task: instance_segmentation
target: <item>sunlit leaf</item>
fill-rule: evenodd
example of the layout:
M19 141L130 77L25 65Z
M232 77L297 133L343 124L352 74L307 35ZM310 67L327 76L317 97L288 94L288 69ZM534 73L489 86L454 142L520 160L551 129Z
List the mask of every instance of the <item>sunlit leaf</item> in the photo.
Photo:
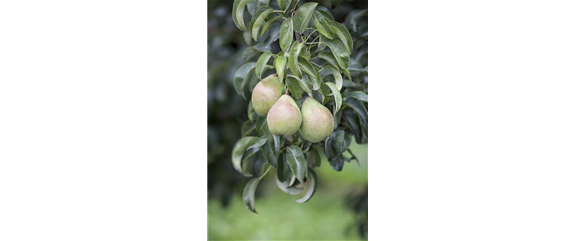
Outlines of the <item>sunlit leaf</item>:
M304 190L304 188L294 187L290 187L289 184L291 182L287 181L281 182L278 175L277 174L275 180L278 187L284 192L291 195L296 195L300 193Z
M298 60L300 69L307 74L313 85L313 90L316 90L320 88L321 82L322 84L321 78L318 72L308 60L300 57Z
M288 79L292 79L296 80L299 84L302 90L306 92L309 96L312 96L312 90L310 81L305 76L302 78L289 74L287 77Z
M363 102L368 102L368 95L363 92L359 91L353 91L349 93L348 97L351 97Z
M339 68L336 60L332 53L328 52L320 52L318 55L318 57L326 61L332 66L338 70Z
M262 75L267 63L272 56L273 54L270 52L264 52L259 58L256 64L255 71L255 73L258 79L262 79Z
M329 24L334 32L342 42L343 44L346 48L349 54L352 52L353 48L353 43L351 35L347 28L344 25L334 21L330 21Z
M245 95L243 89L245 85L244 80L247 76L250 70L251 71L255 67L256 63L254 62L247 62L237 69L234 75L234 79L233 81L236 92L241 95L245 98Z
M332 39L333 39L334 35L333 28L332 30L330 25L322 14L316 11L315 11L312 16L312 20L314 24L319 32L320 33L327 38Z
M300 85L298 80L294 78L286 78L286 81L285 81L290 94L296 99L300 99L302 95L303 91L303 90Z
M243 194L243 199L245 204L249 210L253 212L258 214L255 208L255 192L257 188L257 186L260 180L258 177L255 177L250 180L246 185Z
M328 65L327 65L323 68L330 71L334 77L336 86L337 86L338 91L339 89L340 91L343 85L343 79L341 73L335 67Z
M335 100L336 108L334 113L336 113L340 110L342 103L342 97L336 85L330 82L326 82L328 83L325 83L330 89L332 93Z
M327 39L323 39L323 41L331 50L339 66L343 69L344 69L348 68L350 60L349 53L345 47L342 43L342 42L337 39L333 40Z
M274 17L269 19L265 24L261 30L260 35L261 38L265 32L269 27L272 23L281 18L281 16L276 16ZM271 16L272 15L268 16L271 17Z
M291 71L295 76L300 77L301 77L301 71L299 67L298 61L298 57L300 52L304 45L304 44L299 43L298 41L294 41L291 47L289 54L288 60Z
M304 178L306 174L307 168L307 164L301 148L295 145L287 147L286 152L287 161L290 167L292 172L297 178L300 182L304 182Z
M237 27L243 31L247 30L246 29L243 18L244 11L247 4L248 0L235 0L233 4L232 13L232 19Z
M259 147L263 145L266 141L266 139L264 138L249 136L245 137L243 137L239 140L238 140L233 148L232 153L232 161L233 165L238 172L243 173L242 167L242 163L243 155L247 149Z
M300 6L295 13L293 20L293 26L294 30L300 33L304 31L308 24L311 18L312 14L318 3L314 2L309 2Z
M285 79L286 71L285 67L286 67L287 62L287 58L285 57L283 52L280 52L274 61L274 65L280 81L281 82Z
M257 41L257 36L261 28L264 24L265 23L265 19L268 15L272 13L273 9L271 7L267 6L262 6L264 7L259 8L254 15L252 20L251 21L253 24L251 30L251 34L254 40Z
M305 195L301 198L295 201L298 203L304 203L310 200L314 193L317 187L317 176L313 169L309 168L308 169L307 176L308 182L307 187L307 191Z
M291 45L293 41L293 22L291 18L284 20L281 26L280 35L280 47L283 51L288 52L289 48Z

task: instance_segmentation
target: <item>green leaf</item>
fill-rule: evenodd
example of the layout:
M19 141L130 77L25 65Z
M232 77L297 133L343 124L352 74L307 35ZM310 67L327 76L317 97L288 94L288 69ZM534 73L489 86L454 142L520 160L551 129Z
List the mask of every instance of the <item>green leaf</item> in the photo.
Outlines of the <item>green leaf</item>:
M351 131L347 130L344 131L344 136L345 144L343 150L346 151L350 151L349 148L352 143L352 141L353 135Z
M248 61L250 60L261 52L263 51L257 50L254 46L250 46L246 48L245 49L242 54L242 57L243 61Z
M248 110L248 115L249 119L253 121L257 120L258 116L254 109L251 101L249 101Z
M362 131L359 123L357 114L355 112L348 110L350 111L344 111L343 116L343 118L347 124L354 135L355 136L355 140L358 144L362 144Z
M308 60L304 58L299 57L298 60L299 65L302 71L306 73L309 77L311 80L313 84L313 90L315 90L319 89L322 82L321 77L318 72Z
M323 68L330 71L334 77L336 86L338 87L336 88L340 91L343 85L343 80L342 76L338 70L334 67L330 65L327 65Z
M334 113L336 113L340 110L342 103L342 97L336 85L330 82L326 82L328 83L325 83L330 89L332 93L335 100L335 102L336 108Z
M345 79L343 83L343 87L348 88L356 88L360 87L360 85L356 83Z
M248 149L243 156L242 166L241 170L244 172L242 174L247 177L252 177L255 172L255 169L256 163L262 159L260 152L261 148L255 147L257 148Z
M361 17L362 17L367 14L367 10L366 9L364 10L357 10L350 13L347 18L346 21L348 21L351 26L352 30L355 32L357 32L357 24Z
M315 10L317 12L323 15L323 17L327 20L334 21L333 16L330 12L328 8L322 6L318 6Z
M272 23L281 18L281 16L278 16L274 17L268 20L263 27L260 33L260 37L262 37L265 32L269 27Z
M320 52L318 55L319 58L323 59L329 63L330 64L337 69L338 72L339 68L336 60L332 53L328 52Z
M307 160L306 158L309 167L311 168L316 167L320 167L321 163L321 157L317 148L313 148L309 150L310 151L306 154Z
M331 155L334 156L340 156L343 152L347 150L347 149L350 144L350 142L348 146L345 139L345 134L344 130L337 130L332 133L330 140L330 147L332 148L332 152Z
M243 137L239 140L236 143L233 148L232 153L232 163L236 170L241 173L243 174L242 166L243 154L249 149L259 147L263 145L266 141L266 139L264 138L249 136L245 137Z
M294 41L291 47L289 54L288 60L291 71L295 76L300 77L301 77L301 71L299 67L298 60L298 56L300 52L304 45L304 44L299 43L298 41Z
M264 52L259 58L256 64L255 71L256 75L258 79L262 79L262 75L265 67L266 67L267 63L272 56L273 54L270 52Z
M256 210L255 209L255 199L254 195L258 184L260 180L260 178L256 177L257 178L252 178L246 185L243 194L243 199L245 204L249 210L257 214L258 214Z
M324 36L329 39L333 39L334 38L334 34L333 30L330 25L322 14L316 11L315 11L312 16L312 20L318 31Z
M274 61L274 65L280 81L282 83L285 78L286 72L285 66L286 68L287 60L287 59L283 52L280 52Z
M300 99L302 95L303 91L297 79L293 78L286 78L286 84L289 91L295 99Z
M243 89L245 86L247 78L246 78L251 70L255 67L256 63L254 62L247 62L237 69L234 75L234 77L233 81L235 89L238 94L243 96L245 99L245 95Z
M267 174L267 172L271 166L267 161L266 159L262 158L258 160L257 161L255 164L255 175L261 179Z
M310 60L311 57L310 48L303 47L300 54L299 55L300 58L303 58L307 60Z
M301 198L295 201L298 203L304 203L311 199L317 187L317 176L313 169L309 168L308 167L307 177L308 181L307 190L306 194Z
M277 176L281 182L289 182L290 174L291 176L291 171L288 165L285 154L281 153L278 158L277 175Z
M314 92L314 95L312 97L319 102L323 104L324 104L325 98L324 94L322 92L320 87L319 91Z
M267 142L267 143L263 145L262 152L264 158L271 166L276 167L277 167L277 158L274 153L273 150L271 143Z
M332 139L331 141L331 136L330 136L326 138L324 148L325 156L328 160L329 159L332 157L332 150L331 145Z
M334 21L330 21L329 24L330 25L334 32L342 42L343 44L346 48L350 55L353 49L353 41L350 33L346 27L342 24Z
M347 101L345 104L354 110L358 115L360 119L361 123L361 125L367 124L368 122L368 113L364 105L360 101L353 99L347 99Z
M352 78L350 73L347 69L343 69L342 71L351 82L352 80Z
M268 129L267 125L266 124L267 122L266 117L264 117L258 116L256 122L256 128L259 134L262 135L263 132L264 134L264 129ZM270 138L267 138L268 141L270 141Z
M308 24L314 10L318 3L313 2L309 2L304 4L299 7L295 13L293 20L293 24L294 30L300 33L304 31Z
M313 93L311 88L311 84L307 77L305 76L302 78L289 74L287 77L287 79L293 79L297 81L302 90L306 92L309 96L313 96Z
M257 0L257 8L263 7L264 6L268 6L269 4L269 0Z
M342 116L342 112L344 111L340 111L334 114L335 129L338 125L339 126L340 121Z
M341 41L337 40L323 39L323 41L331 50L339 66L343 69L347 69L349 65L350 60L349 53Z
M283 9L281 10L285 9L284 6L284 1L286 0L277 0L277 3L280 9Z
M242 136L246 136L252 133L255 129L255 123L251 120L247 120L242 126L241 130Z
M342 156L338 156L328 160L333 170L338 171L338 172L342 171L344 164L344 157Z
M286 153L287 161L288 162L292 172L296 176L298 180L302 183L304 182L304 178L306 174L307 168L307 164L301 148L295 145L287 147Z
M251 33L254 40L257 41L257 36L261 28L264 24L265 22L265 18L274 10L270 7L268 6L264 6L260 8L259 8L254 15L252 21L253 25L251 29Z
M287 18L289 19L284 20L281 26L280 35L280 47L283 51L288 52L290 46L293 41L293 22L291 18Z
M290 183L289 180L282 182L279 179L279 175L277 174L275 179L276 181L277 186L284 192L291 195L296 195L302 192L304 188L294 187L290 187L289 184Z
M251 15L253 16L256 11L258 7L257 6L257 2L258 4L257 0L248 0L247 7L248 10L250 14Z
M281 144L281 142L279 141L281 141L279 136L277 136L273 135L274 145L275 153L279 152L279 148Z
M359 91L353 91L348 94L348 97L351 97L363 102L368 102L368 95L363 92Z
M237 27L241 30L244 31L246 30L243 18L244 11L248 0L235 0L233 4L232 13L232 19Z

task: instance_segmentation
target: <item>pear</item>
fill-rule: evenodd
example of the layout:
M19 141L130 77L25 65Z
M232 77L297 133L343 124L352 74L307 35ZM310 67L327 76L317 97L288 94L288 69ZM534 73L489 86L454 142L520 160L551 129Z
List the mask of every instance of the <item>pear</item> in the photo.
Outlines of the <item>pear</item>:
M282 95L284 88L283 84L280 83L278 77L274 75L269 75L269 76L260 81L254 88L252 94L252 104L255 111L259 116L266 116L270 109Z
M301 135L304 139L309 141L315 143L319 142L332 134L334 129L334 120L333 116L329 110L324 106L313 98L309 97L303 102L301 110L302 114L302 122L300 130Z
M301 125L302 121L302 116L299 108L294 100L288 95L282 95L279 99L271 108L268 113L267 120L268 127L272 134L277 135L290 136L296 133L299 129Z

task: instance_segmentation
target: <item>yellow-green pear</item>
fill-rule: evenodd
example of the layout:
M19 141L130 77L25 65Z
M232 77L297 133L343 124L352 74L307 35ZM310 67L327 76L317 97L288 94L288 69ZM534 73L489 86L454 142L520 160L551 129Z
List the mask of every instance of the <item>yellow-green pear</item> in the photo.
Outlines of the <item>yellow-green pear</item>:
M297 105L295 101L288 95L282 95L279 99L271 108L268 113L267 118L267 123L270 130L272 134L277 135L290 136L296 133L299 129L301 125L302 121L302 116L300 110Z
M315 143L319 142L332 134L334 129L334 120L333 116L329 110L324 106L313 98L308 96L304 102L301 109L302 117L302 123L300 129L301 136L306 140Z
M252 104L255 111L259 116L266 116L271 108L281 96L285 87L280 83L278 77L274 75L269 75L269 76L260 81L254 88L252 94Z

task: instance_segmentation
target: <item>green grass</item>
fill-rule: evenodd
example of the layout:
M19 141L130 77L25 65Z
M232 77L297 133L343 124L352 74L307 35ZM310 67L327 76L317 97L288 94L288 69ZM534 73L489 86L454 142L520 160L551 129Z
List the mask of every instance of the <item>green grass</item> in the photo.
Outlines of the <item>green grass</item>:
M316 169L319 180L319 185L314 195L308 203L300 204L293 201L297 196L291 196L280 191L274 181L275 175L274 171L268 173L259 185L257 192L265 194L255 198L255 207L259 214L254 214L247 209L242 200L241 194L236 194L227 208L223 208L216 200L210 200L208 204L208 234L209 240L360 240L356 227L349 227L355 221L355 214L345 204L345 197L350 193L366 187L367 181L367 146L354 144L350 147L360 160L360 166L356 162L346 163L342 172L337 172L332 169L327 161L323 158L321 167Z

